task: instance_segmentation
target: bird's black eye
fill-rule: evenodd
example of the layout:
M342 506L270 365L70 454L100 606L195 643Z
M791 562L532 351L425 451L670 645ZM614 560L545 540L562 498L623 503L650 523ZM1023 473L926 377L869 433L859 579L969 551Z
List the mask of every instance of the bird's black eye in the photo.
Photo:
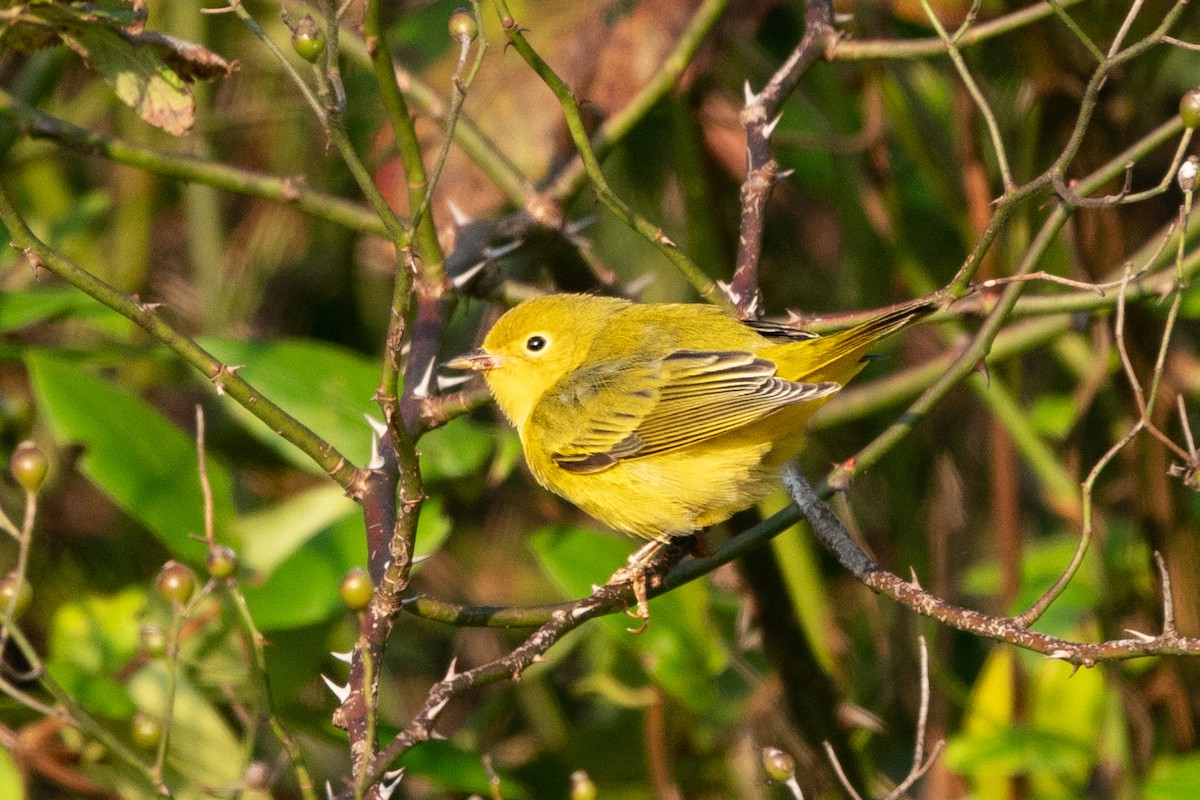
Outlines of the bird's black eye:
M535 335L528 338L526 345L526 349L531 352L538 352L544 349L548 341L542 335Z

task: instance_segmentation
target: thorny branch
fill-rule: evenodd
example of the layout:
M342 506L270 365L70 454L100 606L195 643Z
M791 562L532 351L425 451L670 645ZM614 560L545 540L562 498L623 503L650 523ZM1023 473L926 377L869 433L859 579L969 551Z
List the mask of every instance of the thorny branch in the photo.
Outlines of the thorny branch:
M758 266L760 260L765 209L775 183L782 178L778 164L771 156L770 137L779 120L781 106L795 88L801 76L816 59L828 55L838 40L838 34L833 26L833 10L830 0L809 0L805 7L805 33L797 46L760 92L753 94L747 82L745 105L740 117L746 132L747 173L741 189L741 218L735 272L727 290L741 318L757 318L761 312L761 295L758 283Z

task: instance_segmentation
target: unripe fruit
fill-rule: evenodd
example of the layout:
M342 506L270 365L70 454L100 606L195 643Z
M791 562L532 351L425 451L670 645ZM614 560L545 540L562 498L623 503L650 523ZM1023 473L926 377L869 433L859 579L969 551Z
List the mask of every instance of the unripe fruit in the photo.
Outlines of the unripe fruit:
M795 761L791 755L779 749L771 747L764 747L762 753L762 762L765 773L770 780L777 783L785 783L794 778L795 770Z
M24 489L31 493L37 492L42 485L47 474L49 465L46 455L34 442L26 440L22 442L14 449L10 461L10 470L13 476Z
M166 600L175 605L185 604L190 598L195 588L195 581L190 569L181 563L172 560L165 564L159 574L156 584L159 594Z
M459 42L469 42L474 40L478 34L478 27L474 16L467 10L463 8L457 8L449 18L448 27L449 34L452 39Z
M294 50L300 57L311 63L315 63L325 50L326 42L325 33L310 15L306 15L297 24L292 33L292 42Z
M12 602L12 619L20 618L32 602L32 588L28 581L23 579L14 572L4 577L0 582L0 609L7 610Z
M374 588L369 577L361 568L355 567L350 570L343 579L340 588L341 598L348 608L355 611L363 610L369 605Z
M211 549L207 557L206 566L209 573L213 578L226 579L236 574L239 564L239 560L236 552L227 546L218 544Z
M162 732L160 721L150 715L139 711L133 715L130 725L130 736L133 743L138 747L149 750L156 748L161 738Z
M1179 109L1180 116L1185 127L1192 129L1200 126L1200 86L1188 92L1181 98Z

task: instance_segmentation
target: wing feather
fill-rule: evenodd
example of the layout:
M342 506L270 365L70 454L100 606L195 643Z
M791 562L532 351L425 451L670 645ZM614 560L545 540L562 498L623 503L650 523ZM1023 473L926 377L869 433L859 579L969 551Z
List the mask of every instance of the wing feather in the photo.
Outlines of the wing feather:
M746 351L701 351L679 350L657 360L638 363L619 358L620 363L602 362L577 371L549 391L533 414L537 430L559 432L545 435L542 442L559 468L586 474L607 469L623 460L646 457L686 447L738 430L784 407L824 397L841 388L836 382L802 383L776 377L776 364ZM552 423L555 419L579 420L579 409L586 407L589 413L582 424L573 424L568 431Z

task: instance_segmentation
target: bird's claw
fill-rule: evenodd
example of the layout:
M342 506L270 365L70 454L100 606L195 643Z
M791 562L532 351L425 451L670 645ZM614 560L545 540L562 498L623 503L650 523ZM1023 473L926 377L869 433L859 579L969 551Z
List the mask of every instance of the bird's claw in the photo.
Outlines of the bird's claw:
M647 594L647 579L644 570L638 570L629 575L630 584L636 600L635 608L626 608L625 613L630 617L641 621L639 626L635 628L627 628L628 632L635 635L643 633L648 627L650 618Z

